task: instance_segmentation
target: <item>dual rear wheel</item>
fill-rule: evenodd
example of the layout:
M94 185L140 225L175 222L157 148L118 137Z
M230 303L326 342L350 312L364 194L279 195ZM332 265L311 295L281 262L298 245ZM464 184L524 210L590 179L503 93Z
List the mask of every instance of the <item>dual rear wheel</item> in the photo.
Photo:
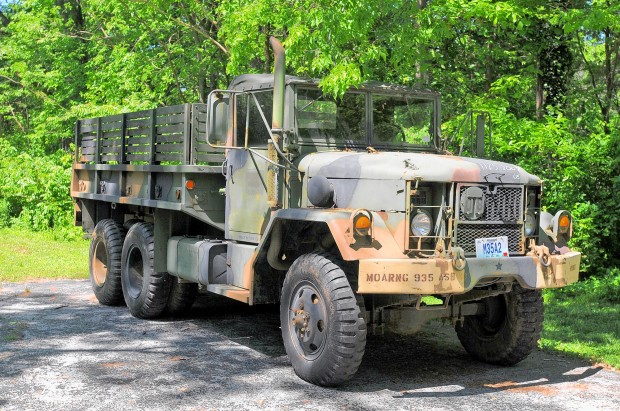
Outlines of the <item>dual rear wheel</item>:
M154 271L154 240L153 225L143 222L133 222L125 235L125 228L111 219L106 219L99 222L94 230L90 250L90 276L94 292L101 305L120 305L124 302L135 317L142 318L156 318L165 313L172 316L182 315L191 308L197 293L197 284L183 282L165 272Z

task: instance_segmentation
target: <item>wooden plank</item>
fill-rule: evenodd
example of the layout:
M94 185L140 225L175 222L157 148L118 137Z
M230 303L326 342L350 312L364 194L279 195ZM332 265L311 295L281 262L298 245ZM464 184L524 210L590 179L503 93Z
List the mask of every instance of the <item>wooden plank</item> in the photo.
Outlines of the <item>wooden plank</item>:
M80 156L80 162L85 163L94 163L94 155L84 155L84 154Z
M110 131L104 131L102 135L102 138L105 139L116 139L121 137L121 129L116 129L118 130Z
M180 113L182 114L173 114L160 117L156 117L156 125L175 124L183 123L184 121L184 113Z
M148 118L151 114L152 110L142 110L144 111L131 112L126 114L127 121L131 121L135 119L141 119Z
M155 157L155 161L159 162L166 161L173 161L181 163L183 162L183 153L178 153L174 154L166 153L164 154L160 153L156 153Z
M97 132L96 147L95 162L97 163L100 161L101 141L102 132L101 127L101 118L100 116L97 120Z
M183 133L185 125L182 123L177 123L179 124L168 125L158 126L157 129L157 134Z
M118 115L114 115L102 117L102 124L110 123L121 122L123 117L123 114L116 114Z
M90 119L86 119L80 120L80 121L82 125L96 125L98 120L98 118L88 118Z
M191 105L186 103L184 106L185 113L184 111L184 120L185 126L183 134L184 152L183 160L185 164L190 164L191 140L192 116Z
M111 161L118 162L119 160L119 155L116 155L108 154L106 155L102 155L101 157L101 161L104 162L113 162Z
M156 139L156 143L183 143L184 141L184 135L182 134L173 134L169 135L158 135Z
M96 143L96 140L92 139L93 140L82 140L80 144L81 147L95 147Z
M97 148L94 146L90 146L92 147L82 147L81 152L82 154L86 155L92 155L96 154Z
M127 157L127 160L131 162L136 161L141 161L148 162L149 156L149 154L130 154L128 153L126 157Z
M80 133L91 133L96 131L97 129L97 125L95 124L90 125L84 124L82 124L80 128Z
M180 105L176 105L170 106L160 107L156 109L156 113L158 117L167 115L174 114L184 113L185 107L184 103Z
M139 129L127 129L126 135L130 137L135 136L148 136L150 133L150 129L148 128L141 128Z
M120 137L119 138L111 139L103 139L102 142L102 147L112 147L119 146L123 145L121 143L122 141Z
M128 119L127 122L127 129L142 128L146 128L150 127L151 123L151 119L149 118L146 118L142 119Z
M116 121L118 122L108 123L102 123L102 130L105 131L116 130L120 130L122 125L120 121Z
M142 145L140 146L127 146L126 150L127 154L144 153L148 153L150 148L150 146L146 145Z
M92 132L88 133L80 133L81 138L84 139L96 139L96 132Z
M221 154L212 154L194 153L193 156L196 162L213 163L222 163L225 159L225 155Z
M180 152L184 152L184 145L182 144L157 144L155 147L156 152L159 153Z
M127 124L126 114L123 114L122 117L121 139L121 148L122 146L121 154L119 162L123 164L127 162L125 149L126 143L127 129L126 122ZM124 175L122 175L121 178L124 178Z
M103 146L102 149L102 154L117 153L119 153L120 155L121 147L119 143L118 145L110 146Z
M149 150L150 154L149 163L155 163L155 152L156 136L157 138L156 131L156 125L157 119L156 110L154 109L152 110L151 121L149 139Z
M223 153L224 149L210 147L207 143L199 142L194 145L194 151L196 152L217 153Z
M131 136L128 138L126 138L126 143L128 146L131 145L144 145L149 144L149 137L147 136Z
M80 120L77 120L74 129L74 158L74 162L78 162L79 160L79 152L81 143L79 137L79 131L81 124Z

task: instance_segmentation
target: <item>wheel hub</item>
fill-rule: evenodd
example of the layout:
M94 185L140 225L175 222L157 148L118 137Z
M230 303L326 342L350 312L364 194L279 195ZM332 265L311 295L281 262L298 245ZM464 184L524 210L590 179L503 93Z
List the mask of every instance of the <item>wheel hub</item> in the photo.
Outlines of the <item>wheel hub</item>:
M324 301L320 294L312 284L301 284L296 290L289 306L290 312L290 325L289 329L300 354L309 359L314 358L319 355L325 345L326 335L326 309Z

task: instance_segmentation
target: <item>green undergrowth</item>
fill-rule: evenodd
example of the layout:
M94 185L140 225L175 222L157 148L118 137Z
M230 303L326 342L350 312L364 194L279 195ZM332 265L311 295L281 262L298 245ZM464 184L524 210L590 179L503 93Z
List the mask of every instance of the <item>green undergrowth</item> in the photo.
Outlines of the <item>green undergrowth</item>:
M1 228L0 233L0 281L15 282L44 279L83 279L88 278L88 251L89 243L85 240L64 240L58 237L52 232L35 232L13 228Z
M581 281L563 289L545 291L545 322L540 344L543 349L554 350L593 361L607 364L620 370L620 270L614 268L603 278L591 278L585 281Z

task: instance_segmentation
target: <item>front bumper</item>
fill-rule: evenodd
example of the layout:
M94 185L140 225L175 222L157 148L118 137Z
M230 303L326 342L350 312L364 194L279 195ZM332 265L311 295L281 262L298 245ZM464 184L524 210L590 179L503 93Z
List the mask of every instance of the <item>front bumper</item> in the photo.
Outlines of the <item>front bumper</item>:
M451 259L445 258L388 259L367 259L359 261L358 293L379 294L459 294L469 291L482 280L499 279L511 279L518 282L523 287L528 289L559 288L578 281L581 252L569 252L565 254L550 256L549 265L544 267L537 256L529 255L516 257L494 258L467 258L465 266L462 270L455 269Z

